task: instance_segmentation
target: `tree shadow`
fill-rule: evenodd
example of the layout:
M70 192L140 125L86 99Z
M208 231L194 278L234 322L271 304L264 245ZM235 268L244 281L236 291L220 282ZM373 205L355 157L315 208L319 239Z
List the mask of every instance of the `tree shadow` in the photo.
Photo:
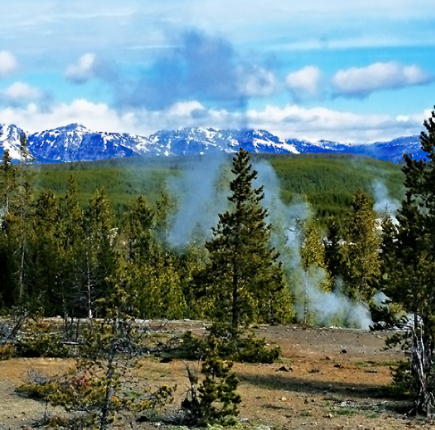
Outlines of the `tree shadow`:
M366 397L387 398L380 388L371 384L350 384L343 382L319 381L314 381L296 377L289 375L284 375L280 372L272 375L252 375L240 373L237 375L241 382L254 386L275 390L279 390L299 392L305 392L311 394L324 394L326 393L340 395L342 396L352 394L353 397Z

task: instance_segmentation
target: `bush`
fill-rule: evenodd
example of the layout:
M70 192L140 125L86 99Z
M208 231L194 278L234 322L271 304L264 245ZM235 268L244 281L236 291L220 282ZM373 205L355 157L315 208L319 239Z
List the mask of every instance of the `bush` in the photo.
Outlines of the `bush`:
M70 356L70 348L64 345L60 334L52 332L52 325L45 322L35 322L33 321L28 324L26 336L18 340L15 345L16 355L20 357L45 357L64 358Z
M182 404L184 415L183 423L195 426L207 426L215 424L220 424L226 426L235 424L239 413L238 406L241 402L241 397L236 392L239 382L234 372L231 371L233 364L230 362L224 362L218 354L218 343L211 340L209 349L207 349L201 372L206 377L198 387L198 377L188 368L188 375L190 386L186 397Z
M70 349L66 346L62 344L60 335L49 333L42 333L31 337L18 340L16 344L16 355L20 357L43 357L64 358L70 356Z
M204 339L194 337L191 332L185 332L181 338L181 344L178 349L174 351L174 355L180 358L189 359L201 359L206 355L206 351L210 348L211 343L216 343L217 353L219 357L225 360L230 360L238 362L259 363L272 363L281 357L281 349L279 346L268 350L265 338L258 338L253 332L249 332L246 336L246 331L238 330L236 331L231 327L227 325L214 323L208 330L209 332Z
M390 367L393 379L391 384L383 387L383 391L390 396L397 398L408 398L412 394L414 385L413 381L413 377L411 371L411 366L409 361L401 361L395 366Z
M14 354L14 348L12 344L10 343L5 343L7 344L0 345L0 361L8 360L12 358Z

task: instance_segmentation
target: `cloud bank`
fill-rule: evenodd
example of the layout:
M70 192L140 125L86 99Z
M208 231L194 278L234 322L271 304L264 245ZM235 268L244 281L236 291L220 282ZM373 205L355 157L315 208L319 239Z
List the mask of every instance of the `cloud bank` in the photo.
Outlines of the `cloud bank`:
M39 89L32 86L26 83L18 81L13 84L1 92L2 97L12 102L22 102L36 100L42 97L43 93Z
M367 115L329 109L322 107L305 108L295 104L289 104L283 107L269 105L261 109L249 109L244 112L222 109L208 108L198 101L178 102L158 111L143 109L131 109L120 112L103 103L96 103L83 99L77 99L70 103L58 103L44 109L33 103L22 106L9 107L0 109L1 123L14 123L32 132L44 130L76 122L95 130L104 131L127 132L148 135L160 129L173 129L185 127L213 127L219 129L238 128L242 122L256 129L265 129L283 138L304 138L312 140L326 139L364 143L374 141L389 140L391 136L412 135L420 133L422 121L429 115L427 111L402 117L396 117L388 115Z
M360 68L351 68L337 71L332 80L332 84L336 95L350 97L365 97L376 91L396 89L418 85L424 85L433 81L434 77L430 75L418 66L414 65L407 66L394 62L389 62L385 63L375 63L366 67Z

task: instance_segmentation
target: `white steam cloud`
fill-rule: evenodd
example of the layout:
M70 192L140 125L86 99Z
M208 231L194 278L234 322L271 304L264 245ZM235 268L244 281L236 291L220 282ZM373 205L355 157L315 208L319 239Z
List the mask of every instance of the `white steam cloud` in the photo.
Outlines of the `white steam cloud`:
M258 173L257 186L264 185L265 198L263 203L269 210L269 220L274 227L272 242L280 253L285 272L290 274L294 281L292 289L296 296L296 310L298 319L303 322L304 316L305 301L307 301L307 311L315 315L316 324L321 325L342 324L348 326L366 329L372 324L369 310L365 305L353 302L347 297L340 293L341 282L337 281L333 292L325 292L320 288L325 275L321 269L317 270L312 273L307 273L302 269L300 256L301 238L299 225L310 217L309 207L306 202L297 202L286 206L281 200L279 194L279 181L273 168L264 161L254 166ZM285 237L279 234L285 232Z
M218 219L218 214L224 211L227 203L226 194L219 190L218 183L226 156L222 151L217 151L212 154L203 155L198 161L193 161L189 169L182 173L181 177L171 177L168 182L169 193L177 198L178 210L171 222L171 229L168 235L169 242L175 247L183 247L188 245L192 239L203 240L210 238L212 233L211 228L217 225Z
M394 218L396 213L400 206L400 202L397 200L390 197L388 190L384 183L376 179L372 184L373 194L375 201L374 209L378 216L383 216L388 215Z

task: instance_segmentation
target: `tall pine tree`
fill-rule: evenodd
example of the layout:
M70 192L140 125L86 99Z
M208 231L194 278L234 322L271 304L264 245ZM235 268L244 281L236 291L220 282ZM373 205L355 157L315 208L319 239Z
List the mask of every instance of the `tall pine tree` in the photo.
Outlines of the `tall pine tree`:
M341 249L343 260L343 273L346 291L349 297L362 301L370 302L374 294L373 281L379 274L379 250L380 240L377 234L376 229L375 214L371 203L367 194L359 189L355 195L345 221L345 243Z
M402 305L406 312L413 315L411 326L402 340L410 361L410 366L413 383L411 387L414 395L414 407L412 412L433 416L435 412L435 381L434 368L435 338L435 233L434 229L435 219L435 109L428 120L423 123L426 129L420 136L422 149L426 152L426 160L414 160L410 155L404 155L406 165L403 169L405 175L406 197L397 216L398 226L391 229L392 238L384 242L383 275L386 294L393 300Z
M270 321L273 317L274 295L283 288L283 278L281 266L278 262L278 254L274 249L269 247L270 227L266 222L267 210L263 208L260 203L264 196L262 187L254 189L253 184L257 174L249 162L250 157L247 151L240 149L233 159L232 168L234 178L230 183L231 194L228 198L231 204L231 210L219 215L219 223L213 230L214 238L206 243L206 247L209 252L210 262L206 270L208 291L214 298L213 316L216 321L231 323L232 329L236 329L242 324L255 320Z

